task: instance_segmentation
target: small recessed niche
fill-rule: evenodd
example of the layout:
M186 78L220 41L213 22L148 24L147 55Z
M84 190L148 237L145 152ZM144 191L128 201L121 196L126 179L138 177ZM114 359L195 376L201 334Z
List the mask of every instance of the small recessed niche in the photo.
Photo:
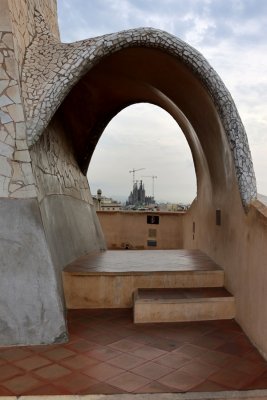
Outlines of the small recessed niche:
M221 226L221 211L220 209L216 209L216 224L217 226Z
M151 238L156 238L157 236L157 230L155 229L149 229L148 232L148 236Z
M147 240L147 246L152 247L156 247L157 245L157 241L155 240Z

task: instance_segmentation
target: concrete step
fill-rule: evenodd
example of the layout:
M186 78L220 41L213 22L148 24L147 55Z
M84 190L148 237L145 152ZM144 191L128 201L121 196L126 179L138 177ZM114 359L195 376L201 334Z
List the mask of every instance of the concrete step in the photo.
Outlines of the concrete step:
M63 271L63 280L66 304L68 309L99 308L128 308L133 306L133 294L136 289L141 287L146 288L175 288L222 287L224 283L224 272L222 269L201 271L194 270L190 271L168 271L156 272L158 271L142 272L131 271L123 272L103 272L79 271L70 269Z
M66 304L68 309L105 308L129 308L133 306L133 293L138 288L187 288L210 287L222 287L224 283L224 270L206 255L198 250L152 250L146 251L129 250L125 251L108 251L88 254L77 259L63 269L63 281Z
M175 288L163 289L137 289L134 294L134 323L140 323L178 322L191 321L213 320L224 319L231 319L235 317L235 298L224 288L204 287L206 288L195 288L179 289Z

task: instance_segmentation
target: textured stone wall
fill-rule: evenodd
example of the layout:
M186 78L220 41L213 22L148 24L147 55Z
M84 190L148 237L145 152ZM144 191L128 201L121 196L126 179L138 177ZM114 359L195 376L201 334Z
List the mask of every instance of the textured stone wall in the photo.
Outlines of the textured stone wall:
M96 215L87 179L81 172L75 159L72 144L68 138L59 117L55 116L37 143L33 145L30 151L33 170L37 186L38 199L47 242L55 269L58 276L58 282L61 282L61 271L63 267L74 259L91 251L102 250L106 248L104 239L101 228ZM61 283L59 287L61 290Z
M31 156L34 174L37 184L37 188L39 203L43 200L45 196L53 195L57 194L62 195L66 195L86 202L93 205L93 203L87 179L81 172L74 157L72 146L65 134L59 119L54 119L46 129L39 141L32 147L30 152Z
M27 142L26 126L23 107L21 99L19 71L14 50L14 40L8 5L8 0L1 0L0 7L0 105L0 197L21 198L28 198L35 197L36 193Z
M26 50L36 35L36 27L34 19L34 14L35 10L39 10L41 12L52 35L59 38L59 34L57 18L57 7L56 0L9 0L9 6L11 17L12 26L14 41L15 56L19 66L20 72L22 67Z
M30 44L36 34L36 27L34 21L34 10L39 9L45 17L50 30L55 37L59 37L57 21L56 0L1 0L0 5L0 124L0 197L19 198L31 198L36 197L36 187L32 172L30 156L28 150L25 116L23 103L21 99L21 72L26 49Z

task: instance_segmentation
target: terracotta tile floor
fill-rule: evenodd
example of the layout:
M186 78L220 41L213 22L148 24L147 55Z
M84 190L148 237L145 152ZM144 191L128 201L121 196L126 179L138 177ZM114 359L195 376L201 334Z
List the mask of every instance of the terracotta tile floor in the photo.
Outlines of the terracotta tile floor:
M238 325L233 321L211 321L188 323L150 324L134 325L132 321L132 310L72 310L68 313L70 337L69 343L61 345L6 348L0 348L0 395L77 394L147 393L198 391L213 391L263 389L267 389L267 364L251 344Z

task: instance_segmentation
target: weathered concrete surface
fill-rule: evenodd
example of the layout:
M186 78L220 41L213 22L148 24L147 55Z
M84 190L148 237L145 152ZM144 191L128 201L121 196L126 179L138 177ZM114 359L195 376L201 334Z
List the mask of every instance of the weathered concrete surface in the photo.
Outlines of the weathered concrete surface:
M93 206L85 202L68 196L56 195L49 195L41 202L40 207L46 233L46 237L54 264L61 270L65 266L76 258L92 251L105 249L105 244L100 225Z
M55 273L47 245L38 204L36 199L26 199L18 200L0 199L0 206L0 286L0 345L25 344L33 344L61 342L66 340L66 327L64 319L64 312L62 302L59 296Z
M30 153L32 161L32 166L37 186L38 199L46 236L47 243L50 250L53 262L58 275L59 286L61 287L61 272L62 268L75 259L92 251L98 251L106 248L104 238L101 227L97 218L87 179L81 172L76 160L72 144L60 118L56 117L51 122L39 140L31 149Z
M153 250L158 249L162 250L183 248L183 221L184 213L159 212L155 215L159 215L159 224L147 224L147 216L152 214L148 212L112 211L98 211L97 215L101 224L105 237L108 249L123 249L128 245L128 249L151 249ZM147 246L150 239L157 241L156 247Z

